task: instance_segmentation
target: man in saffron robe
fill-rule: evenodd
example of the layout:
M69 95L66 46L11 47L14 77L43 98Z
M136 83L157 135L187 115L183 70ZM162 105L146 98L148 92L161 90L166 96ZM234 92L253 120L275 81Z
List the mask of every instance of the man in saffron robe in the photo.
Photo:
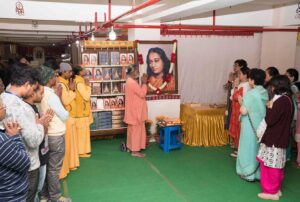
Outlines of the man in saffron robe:
M65 146L65 154L63 163L62 168L60 174L60 179L65 178L69 172L70 169L75 170L79 165L79 157L77 145L77 139L75 119L76 105L75 99L76 95L74 91L75 87L73 80L68 81L72 75L72 68L70 64L66 63L60 63L60 70L59 68L60 76L58 77L58 81L62 88L62 93L61 100L64 106L69 113L69 117L66 123Z
M86 75L86 70L79 66L78 66L74 68L73 69L73 73L76 75L74 80L75 84L75 88L76 98L75 97L76 105L76 114L75 112L76 119L75 119L77 134L77 141L79 157L90 157L91 155L90 129L90 125L93 121L91 110L90 101L91 92L91 88L89 84L89 79Z
M146 155L140 152L141 149L145 149L146 139L145 121L147 118L147 110L146 99L145 99L147 91L147 86L146 84L147 80L147 76L143 74L142 81L142 86L139 85L136 79L139 75L139 70L136 65L132 65L127 69L128 78L126 82L125 93L125 113L124 122L128 124L127 131L127 148L132 152L132 156L139 157L143 157Z

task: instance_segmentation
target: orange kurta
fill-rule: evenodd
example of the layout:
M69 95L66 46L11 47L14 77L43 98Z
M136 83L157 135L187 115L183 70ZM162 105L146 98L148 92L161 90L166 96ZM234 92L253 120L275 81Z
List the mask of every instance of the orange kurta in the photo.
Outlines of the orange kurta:
M65 178L69 172L69 169L74 169L78 167L79 167L79 157L77 145L76 134L76 127L75 123L74 114L76 106L75 101L75 93L69 89L68 85L68 81L61 77L59 77L58 80L62 88L62 96L61 98L62 102L66 109L69 113L69 117L66 123L65 144L65 154L63 163L62 168L60 174L60 179Z
M128 78L126 82L125 93L125 109L124 122L128 124L127 133L127 146L129 150L134 151L140 151L141 149L145 149L146 137L145 125L145 121L147 118L147 108L146 99L147 87L144 83L141 87L133 78Z
M75 80L75 84L76 88L75 87L76 95L76 116L75 123L76 121L77 139L78 151L80 156L83 157L88 157L88 155L91 151L90 132L90 125L93 121L91 111L90 101L91 91L91 87L85 84L84 79L84 78L80 76L76 76Z

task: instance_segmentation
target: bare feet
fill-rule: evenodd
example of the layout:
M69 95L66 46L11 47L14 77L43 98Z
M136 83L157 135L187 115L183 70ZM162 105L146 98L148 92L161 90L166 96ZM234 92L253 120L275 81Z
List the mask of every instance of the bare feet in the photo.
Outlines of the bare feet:
M270 200L279 200L279 196L277 192L277 194L271 194L263 193L259 193L258 196L260 198Z
M132 152L131 154L132 156L141 158L145 157L145 154L144 154L140 152Z

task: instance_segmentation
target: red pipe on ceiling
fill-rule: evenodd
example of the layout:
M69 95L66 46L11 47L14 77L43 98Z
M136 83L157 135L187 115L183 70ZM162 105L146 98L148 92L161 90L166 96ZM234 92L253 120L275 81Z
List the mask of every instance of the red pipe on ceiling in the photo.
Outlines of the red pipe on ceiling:
M213 10L213 28L214 30L216 19L216 10Z
M274 31L291 32L300 32L300 28L296 29L278 28L272 28L252 27L234 27L218 26L212 27L214 26L204 26L184 25L168 25L164 24L158 25L144 25L124 24L115 24L114 27L117 28L124 28L128 29L133 28L140 28L159 29L166 29L175 30L179 29L194 30L219 31L243 31L262 32L266 31L270 32Z
M108 5L108 20L111 21L111 0L109 0Z
M152 5L162 0L149 0L132 9L118 16L113 19L110 19L110 8L109 10L109 21L103 24L102 27L107 28L107 27L111 27L113 24L115 22L123 17L124 17L131 14L136 12L142 9ZM110 3L111 0L109 0ZM108 6L110 7L110 5Z

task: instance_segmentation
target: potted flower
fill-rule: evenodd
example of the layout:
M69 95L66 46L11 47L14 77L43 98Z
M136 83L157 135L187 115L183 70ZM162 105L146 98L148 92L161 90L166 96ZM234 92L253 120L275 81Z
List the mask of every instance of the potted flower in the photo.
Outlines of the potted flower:
M161 128L164 124L166 117L162 115L158 116L156 118L157 123L156 121L156 127L155 142L158 143L159 143L159 138L160 126Z
M145 121L146 136L146 146L149 146L151 137L151 126L153 123L153 121L149 119Z

